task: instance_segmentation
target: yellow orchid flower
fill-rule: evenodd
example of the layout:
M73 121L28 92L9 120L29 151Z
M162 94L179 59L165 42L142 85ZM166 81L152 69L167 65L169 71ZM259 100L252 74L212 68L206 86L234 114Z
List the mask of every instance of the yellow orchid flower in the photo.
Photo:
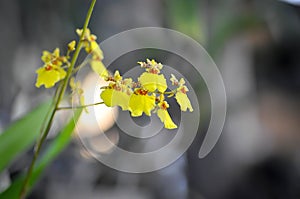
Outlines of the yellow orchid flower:
M184 84L185 84L185 81L182 77L178 82L178 80L172 73L171 76L170 81L173 83L171 84L179 87L176 89L176 93L175 98L176 99L178 104L179 104L182 111L187 111L188 108L191 113L193 110L193 109L189 99L186 93L187 93L188 89Z
M111 107L115 106L119 106L123 109L121 110L128 110L129 106L129 103L130 95L127 94L127 93L113 89L114 88L109 88L104 90L103 90L100 96L106 106Z
M163 101L158 104L159 108L157 111L157 114L161 121L162 122L164 123L165 128L169 129L173 129L177 128L177 126L172 120L167 110L167 109L169 106L169 104L165 101Z
M43 56L42 54L41 60L45 63L51 62L53 60L58 58L59 56L59 48L56 48L53 53L52 53L48 51L43 51Z
M111 82L108 87L105 88L100 95L101 99L103 100L104 104L110 107L115 106L119 106L124 110L129 110L129 104L130 96L132 93L132 91L130 87L131 85L132 79L130 78L123 79L118 70L116 70L114 74L114 76L108 76L104 79L107 81L111 81Z
M68 45L68 51L70 51L70 52L75 50L76 42L74 39L73 41L71 41Z
M104 57L103 52L100 47L96 41L92 41L89 43L91 44L85 47L86 52L91 53L92 53L94 59L98 59L103 60Z
M136 89L134 93L131 96L129 102L129 109L131 112L131 116L136 117L140 116L144 113L149 116L151 115L151 111L155 108L155 96L153 95L148 95L148 92L149 91L138 88L140 89Z
M150 92L155 92L153 91L157 90L162 93L167 89L167 85L166 80L163 74L160 74L160 75L147 72L144 72L139 78L139 82L140 82L142 86Z
M37 79L35 86L39 88L42 85L44 85L46 89L47 88L53 87L57 82L65 78L66 74L66 72L60 67L52 64L48 64L43 67L39 68L36 72L38 76Z
M57 48L52 52L54 53L52 53L48 51L43 51L43 56L42 54L41 60L46 64L51 63L51 64L59 67L64 63L62 62L67 62L67 61L66 57L62 56L60 56L60 52L59 48Z
M96 41L97 37L91 33L90 29L86 29L85 33L83 37L83 45L87 53L92 54L90 63L92 70L98 74L103 78L106 78L109 74L107 70L102 61L104 57L103 54L103 52L100 47ZM79 36L83 35L82 34L82 29L77 29L76 31Z
M138 62L142 68L145 68L146 72L143 73L139 78L139 82L141 83L142 87L149 91L149 92L153 92L157 90L162 93L167 89L167 85L166 80L163 74L159 74L163 66L161 63L157 63L156 61L152 59L151 62L148 58L147 60L147 64L146 62Z
M121 81L123 79L118 70L116 70L114 74L114 80L117 81Z
M188 108L191 113L193 110L192 106L188 97L186 93L188 90L186 86L184 86L180 88L177 92L175 96L175 98L180 106L181 110L183 111L187 111Z
M67 63L68 62L66 57L64 56L60 56L60 52L59 48L56 48L52 53L48 51L43 51L43 53L41 59L44 63L45 65L37 70L36 71L37 75L38 75L35 86L39 88L42 84L43 85L47 88L53 87L57 82L65 78L66 74L66 73L62 67L61 67L63 63Z
M103 53L98 44L96 41L97 37L91 33L90 29L87 28L83 37L83 44L87 53L92 53L94 58L102 60L104 57L103 58ZM82 29L77 29L76 31L79 36L81 36L82 32Z
M89 41L96 40L97 38L97 36L92 34L91 33L90 29L88 27L85 32L85 36L84 34L83 40ZM78 36L81 36L83 31L83 29L76 29L76 34L77 32Z
M148 60L145 62L138 62L142 68L145 68L146 72L142 73L137 82L135 82L130 78L123 79L118 70L112 75L108 74L104 79L105 81L109 82L109 86L105 87L100 95L105 105L110 107L118 105L124 110L130 110L132 118L140 116L144 113L149 116L151 116L151 111L156 112L160 120L164 123L164 127L168 129L174 129L178 127L173 121L168 111L169 105L165 99L165 95L168 95L168 98L175 97L182 111L194 111L187 95L188 88L185 86L185 82L182 77L179 82L174 75L171 75L171 82L177 88L169 92L165 92L167 88L167 83L163 74L159 74L163 66L161 63L158 63L154 60Z
M164 66L160 63L158 63L153 59L151 60L147 59L146 62L138 62L143 69L144 67L146 71L152 73L156 73L156 74L160 72L160 71L163 67Z

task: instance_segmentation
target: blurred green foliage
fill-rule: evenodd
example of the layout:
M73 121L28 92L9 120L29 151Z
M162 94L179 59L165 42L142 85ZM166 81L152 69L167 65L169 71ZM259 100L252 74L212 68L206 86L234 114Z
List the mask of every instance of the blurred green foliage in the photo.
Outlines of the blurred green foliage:
M29 189L31 189L37 182L44 170L55 158L67 145L70 141L72 137L72 133L79 118L83 109L79 109L75 111L73 116L47 149L38 162L34 169L30 179L29 180ZM13 182L9 188L0 194L0 199L13 199L18 198L19 193L22 187L25 175L21 175L15 180ZM25 120L28 126L35 126L32 122L38 116L42 117L41 113L46 113L46 105L42 105L34 111L26 116L21 121ZM14 137L22 131L24 124L16 122L9 128L13 128L14 131L9 131L11 136ZM15 146L16 146L22 142L22 140L18 140L14 142ZM38 134L39 129L32 134ZM18 153L22 153L22 150L18 150ZM32 142L27 144L32 144L34 140L33 138ZM10 159L14 159L11 156Z
M39 134L40 130L46 114L50 106L50 102L43 104L39 106L31 112L20 119L7 128L0 136L0 173L7 167L9 166L12 161L31 147Z

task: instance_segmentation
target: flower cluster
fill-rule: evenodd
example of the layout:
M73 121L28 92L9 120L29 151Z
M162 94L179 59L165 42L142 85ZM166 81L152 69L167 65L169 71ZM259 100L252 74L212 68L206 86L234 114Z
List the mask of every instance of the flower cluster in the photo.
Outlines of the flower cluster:
M115 106L120 106L124 111L127 110L131 112L131 116L136 117L145 114L149 116L155 112L167 129L173 129L177 127L170 116L168 111L169 105L166 99L174 96L182 111L194 111L187 95L188 89L183 78L179 80L172 74L170 80L175 89L167 91L168 87L166 78L161 72L163 65L147 58L146 62L137 62L141 67L145 69L136 82L129 78L123 78L117 69L112 76L107 70L102 61L104 57L102 51L96 41L97 37L91 33L88 28L83 35L83 30L77 29L76 32L81 39L80 44L76 46L76 41L71 41L68 45L66 55L60 55L60 51L58 47L52 52L44 51L41 58L44 65L36 71L37 75L36 87L45 86L45 88L51 88L58 82L68 77L69 84L72 91L72 100L80 104L84 107L89 106L84 104L84 97L80 82L76 82L73 76L84 64L77 67L73 67L75 62L70 60L70 53L75 51L78 56L79 50L84 49L86 53L90 55L88 61L93 71L97 73L102 78L108 82L108 86L103 87L100 95L104 104L110 107Z
M146 71L139 77L137 82L135 82L130 78L123 79L118 70L114 72L116 73L105 78L105 80L109 82L108 86L102 88L103 90L100 96L105 104L110 107L115 106L120 106L123 110L127 110L131 112L131 116L136 117L141 116L143 113L149 116L153 113L156 113L167 129L173 129L178 127L172 120L167 110L169 105L165 98L165 95L169 95L166 97L175 97L182 111L193 111L190 101L187 95L188 88L185 86L185 82L183 78L178 81L174 75L171 75L171 82L176 88L173 90L167 92L167 82L165 76L159 72L163 67L162 63L158 63L154 60L148 60L145 62L138 62L143 69Z
M85 51L89 54L91 54L91 58L90 63L91 67L93 70L94 71L102 77L107 76L108 76L108 72L102 62L103 58L104 58L103 53L97 42L96 43L97 36L91 33L89 29L88 28L85 32L85 33L83 36L83 45L85 49ZM82 29L77 29L76 32L80 37L82 34Z
M56 48L53 53L46 51L44 51L42 56L41 58L44 63L44 66L38 69L36 72L38 75L36 83L36 87L41 87L39 86L44 85L46 89L47 88L53 87L57 82L65 78L66 76L66 72L63 68L62 65L68 63L68 59L64 56L60 56L60 52L59 48Z
M67 47L67 52L65 56L61 56L59 48L56 48L53 53L48 51L44 51L41 59L43 61L44 65L40 68L36 70L37 75L36 87L40 87L43 85L47 88L51 88L58 82L66 78L67 73L66 71L70 66L70 53L76 50L76 41L71 41ZM96 36L90 33L90 29L86 29L85 33L86 34L82 35L82 29L77 29L76 32L81 39L82 37L82 44L84 49L87 53L91 55L89 61L92 69L98 74L103 77L108 76L108 72L102 62L103 58L103 53L96 41ZM84 105L84 101L83 90L81 87L80 82L75 82L75 78L71 78L69 84L72 91L72 99L73 101L77 99L81 105ZM79 65L77 68L73 69L72 74L81 68Z
M47 88L51 88L58 82L62 80L66 77L66 70L70 65L70 56L69 56L71 52L75 51L76 47L75 48L76 42L72 40L68 45L68 50L65 56L60 56L60 49L56 48L53 53L48 51L44 51L41 59L43 61L44 65L40 68L36 70L37 75L36 87L39 87L43 85ZM107 76L108 72L102 62L103 58L103 53L96 41L96 36L90 33L90 29L87 29L82 37L83 42L83 46L86 52L91 55L90 65L95 72L102 76ZM81 29L77 29L76 32L81 38L82 31Z

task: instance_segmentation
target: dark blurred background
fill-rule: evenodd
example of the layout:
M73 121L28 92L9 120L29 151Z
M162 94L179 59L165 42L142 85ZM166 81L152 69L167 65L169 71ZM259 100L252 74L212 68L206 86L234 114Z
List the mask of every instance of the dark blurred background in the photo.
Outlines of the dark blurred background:
M90 28L98 37L99 42L119 32L133 28L151 26L170 28L188 35L203 45L215 61L223 77L228 99L228 108L225 126L220 139L211 153L202 160L197 157L210 117L210 101L203 81L196 79L191 80L194 90L203 98L200 102L201 112L201 120L198 135L190 148L183 156L170 166L159 171L143 174L128 174L108 168L92 158L85 152L77 139L50 165L42 179L28 198L44 198L48 199L73 198L171 199L245 199L249 198L278 199L300 198L300 153L299 149L300 129L300 1L249 0L98 0L92 18ZM43 50L52 50L56 47L62 47L71 40L76 38L75 29L82 26L90 1L86 0L1 0L0 5L0 37L1 41L0 54L0 130L4 128L42 101L52 96L53 90L35 89L35 69L41 66L40 56ZM0 190L4 190L15 176L27 167L32 156L31 151L19 158L13 165L0 175ZM152 57L163 63L188 64L179 60L170 55L157 51L150 52ZM118 68L120 64L129 67L132 62L137 63L132 58L146 58L136 53L135 57L131 54L123 56L113 64ZM120 130L114 125L106 130L112 140L119 141L113 135ZM101 150L108 150L110 146L104 146ZM124 137L121 143L127 143Z

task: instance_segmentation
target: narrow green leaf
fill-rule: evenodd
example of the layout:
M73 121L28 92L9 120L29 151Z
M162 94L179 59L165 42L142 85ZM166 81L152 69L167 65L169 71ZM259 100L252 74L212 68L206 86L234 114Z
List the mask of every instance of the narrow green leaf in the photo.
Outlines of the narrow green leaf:
M74 112L73 119L72 117L66 126L65 126L47 149L41 158L38 162L32 173L32 175L29 181L29 190L33 189L32 188L37 182L47 165L52 162L52 160L56 158L59 153L65 148L70 141L72 136L72 133L79 118L82 111L82 109L79 109ZM23 181L24 181L24 175L22 175L13 182L9 188L2 193L0 195L0 199L17 199L21 189Z
M0 136L0 173L19 155L27 150L34 142L36 138L39 134L43 121L50 107L50 102L43 104L39 106L31 112L26 115L22 118L15 122L6 129Z

